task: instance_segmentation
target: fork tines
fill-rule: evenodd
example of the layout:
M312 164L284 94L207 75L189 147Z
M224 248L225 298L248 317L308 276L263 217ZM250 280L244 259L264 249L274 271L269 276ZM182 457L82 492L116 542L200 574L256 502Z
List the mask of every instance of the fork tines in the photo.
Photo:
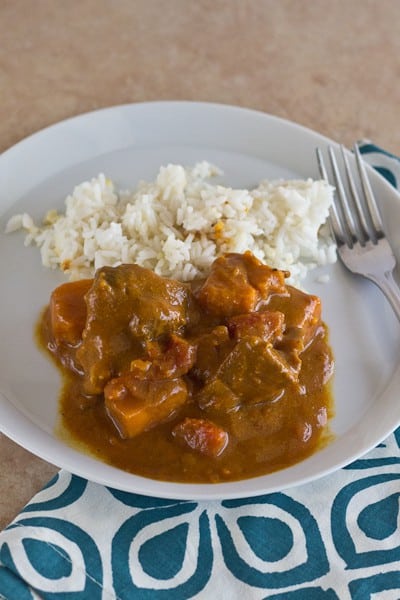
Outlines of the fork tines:
M337 160L333 146L328 146L328 152L332 177L331 179L336 189L335 201L331 207L330 216L330 223L338 245L345 244L351 247L357 243L363 246L369 242L375 244L384 236L381 216L372 190L358 146L354 144L354 158L341 144L340 149L340 161ZM326 181L330 181L321 150L317 148L317 159L321 175ZM355 160L357 175L357 181L353 176L349 160ZM342 170L344 176L340 175Z

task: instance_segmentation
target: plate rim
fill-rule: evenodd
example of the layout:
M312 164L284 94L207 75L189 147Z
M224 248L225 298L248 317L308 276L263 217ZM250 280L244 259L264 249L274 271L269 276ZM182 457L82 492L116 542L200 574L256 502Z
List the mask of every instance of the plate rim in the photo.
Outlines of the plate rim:
M235 482L212 484L211 490L204 489L211 484L193 484L164 482L130 474L90 457L90 461L100 462L110 478L106 480L98 475L94 477L85 470L80 470L73 466L73 459L77 454L81 460L83 454L75 449L68 447L72 454L68 453L69 461L67 465L55 461L44 451L40 439L37 444L30 442L35 439L35 434L55 440L52 436L36 425L13 405L0 389L0 414L12 420L16 417L10 413L14 411L27 422L23 424L26 432L33 434L33 438L29 437L29 443L23 442L8 425L0 422L0 430L8 437L31 452L43 459L80 476L104 485L125 491L165 498L209 500L243 498L285 489L304 484L330 474L363 455L369 449L383 441L400 423L400 412L394 426L366 449L355 451L351 456L336 462L334 466L317 473L296 478L290 482L277 481L276 485L262 486L260 480L288 471L286 469L267 475ZM18 141L0 155L0 177L3 163L13 159L13 154L18 153L21 149L26 150L40 138L45 138L49 132L56 131L61 127L68 127L71 123L78 124L88 118L94 118L111 112L161 107L178 108L188 107L192 110L203 109L222 111L226 110L265 119L303 135L310 136L325 146L329 144L338 145L336 142L308 127L281 117L250 108L214 102L202 102L182 100L156 100L148 102L118 104L73 116L47 126ZM388 388L400 385L400 366L398 365L389 382ZM393 192L392 186L371 167L367 167L374 173L373 177L384 187ZM294 473L299 467L313 457L288 468ZM142 485L134 489L131 484L139 480ZM319 456L326 451L325 447L312 456ZM126 485L119 481L121 475L128 480ZM388 395L387 390L382 393L383 402ZM119 476L111 477L111 472L118 472ZM243 490L238 490L238 483L242 483ZM12 207L16 200L15 197L8 207ZM66 446L57 449L63 451ZM0 204L0 217L2 212Z

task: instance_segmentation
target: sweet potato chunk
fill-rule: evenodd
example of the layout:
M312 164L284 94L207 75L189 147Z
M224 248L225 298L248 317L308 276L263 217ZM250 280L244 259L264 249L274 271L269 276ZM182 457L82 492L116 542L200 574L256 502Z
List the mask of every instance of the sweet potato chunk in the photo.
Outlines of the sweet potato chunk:
M210 274L204 283L197 292L197 298L202 307L215 316L229 317L243 313L253 312L261 300L266 301L271 294L284 294L286 290L284 282L286 272L271 268L263 264L249 251L243 255L232 253L221 256L212 264Z
M131 438L169 419L187 400L187 387L182 378L152 381L139 379L127 373L108 382L104 390L105 406L108 414L116 426L122 438Z
M207 456L215 458L221 454L227 446L228 440L228 433L223 429L207 419L186 418L173 429L172 433L175 438L185 443L189 448Z
M56 344L66 344L74 346L81 341L83 329L84 329L87 315L85 296L93 283L93 279L85 279L72 282L65 283L56 288L51 295L50 302L50 319L52 334Z

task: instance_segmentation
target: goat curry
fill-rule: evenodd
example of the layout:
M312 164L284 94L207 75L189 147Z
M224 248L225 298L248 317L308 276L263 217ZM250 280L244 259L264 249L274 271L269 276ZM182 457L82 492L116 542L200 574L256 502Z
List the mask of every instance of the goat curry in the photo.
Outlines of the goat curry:
M101 459L126 471L161 480L204 483L244 479L286 467L307 457L323 443L331 407L329 380L333 371L333 358L327 339L326 327L321 320L320 299L285 284L286 272L270 268L247 252L243 254L227 254L214 261L207 279L189 284L163 278L135 264L100 268L93 279L62 284L54 291L40 324L41 343L49 350L62 370L64 382L61 398L62 427L70 437Z

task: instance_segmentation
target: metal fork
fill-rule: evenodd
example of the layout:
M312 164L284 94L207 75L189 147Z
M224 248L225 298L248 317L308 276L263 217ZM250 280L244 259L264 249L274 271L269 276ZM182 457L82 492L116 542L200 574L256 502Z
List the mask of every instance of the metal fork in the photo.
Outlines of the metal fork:
M332 232L337 244L338 254L344 265L352 272L367 278L376 284L387 297L398 319L400 320L400 289L393 276L393 272L396 266L396 260L391 247L385 235L381 215L374 196L358 146L354 145L354 151L357 176L353 175L348 156L343 146L340 146L341 162L341 170L332 145L328 147L332 178L331 182L336 190L334 203L331 208L329 220ZM328 174L321 151L318 147L316 150L319 169L322 177L329 182Z

